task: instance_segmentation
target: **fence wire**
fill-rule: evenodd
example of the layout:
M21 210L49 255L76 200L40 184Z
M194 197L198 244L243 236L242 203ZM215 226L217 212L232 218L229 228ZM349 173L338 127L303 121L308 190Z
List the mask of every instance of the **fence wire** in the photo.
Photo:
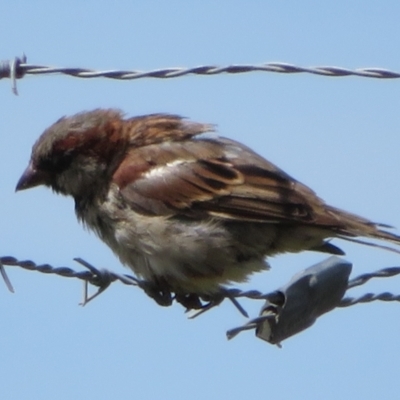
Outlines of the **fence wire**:
M35 271L47 274L53 274L64 277L80 279L99 288L99 292L101 293L113 283L117 281L126 285L135 286L145 290L146 282L128 274L119 274L106 269L98 269L93 266L81 258L73 259L87 269L79 272L69 267L54 267L49 264L37 264L31 260L19 260L14 257L8 256L0 257L0 272L8 288L12 288L11 283L5 273L3 266L10 266L19 267L31 271ZM379 294L367 293L358 297L344 297L337 307L347 307L362 303L369 303L375 301L400 301L400 296L389 292L385 292ZM347 289L351 289L357 286L363 285L373 278L388 278L400 275L400 267L396 266L381 269L377 271L363 274L349 281ZM241 290L237 288L223 288L221 294L223 298L234 299L245 298L255 300L266 300L270 298L271 294L266 294L256 290ZM93 297L83 299L83 305L99 294L97 292Z
M5 78L11 79L13 92L17 94L16 80L28 75L60 74L80 78L104 78L120 80L132 80L146 78L168 79L191 75L207 76L221 74L232 74L256 72L272 72L284 74L303 73L331 77L341 77L352 76L381 79L395 79L400 78L400 72L393 71L382 68L362 68L354 69L332 66L303 67L281 62L271 62L260 64L236 64L224 66L208 65L187 68L181 67L171 67L146 71L132 70L97 70L85 68L54 67L27 63L27 59L24 55L10 60L0 61L0 79ZM28 270L65 277L79 279L85 282L85 290L82 305L86 304L104 291L113 283L118 281L124 284L139 287L149 295L147 283L131 275L117 273L104 269L98 269L81 259L74 259L87 269L80 271L76 271L68 267L54 267L49 264L37 264L30 260L19 260L13 257L0 257L0 273L8 289L14 293L13 287L6 273L4 266L15 266ZM210 303L193 316L196 316L219 304L225 298L229 299L244 316L248 317L247 313L238 302L238 298L246 298L256 300L268 300L272 293L266 294L256 290L243 291L236 288L222 288L219 301ZM389 292L379 293L380 294L367 293L358 297L344 297L336 307L347 307L357 304L378 301L400 301L400 296ZM363 285L373 278L386 278L395 276L400 274L400 267L391 267L358 276L348 282L347 290L359 286ZM228 338L234 337L242 331L256 328L262 322L273 317L270 315L253 318L244 325L227 332ZM93 296L88 296L88 283L99 288Z
M270 62L259 64L235 64L224 66L208 65L204 65L193 67L170 67L146 71L132 70L97 70L85 68L57 67L31 64L27 64L27 59L25 55L21 57L16 57L11 60L0 61L0 78L11 78L13 91L17 95L16 84L16 80L20 79L26 75L60 74L82 78L104 78L122 80L130 80L146 78L157 78L164 79L175 78L190 75L197 75L206 76L222 74L233 74L255 72L271 72L284 74L305 73L330 77L341 77L352 76L382 79L395 79L400 78L400 72L392 71L387 69L374 67L351 69L334 66L326 66L304 67L282 62Z

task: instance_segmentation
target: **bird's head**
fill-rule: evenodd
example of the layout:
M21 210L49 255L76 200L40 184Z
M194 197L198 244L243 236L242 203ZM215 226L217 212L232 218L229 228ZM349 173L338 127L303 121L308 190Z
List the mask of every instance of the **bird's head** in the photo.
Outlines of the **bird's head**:
M70 117L63 117L43 132L32 148L31 158L28 166L17 183L16 191L43 185L52 188L55 192L79 198L85 196L107 180L124 152L126 147L123 129L121 129L122 119L122 113L117 110L96 110L88 112L80 113Z

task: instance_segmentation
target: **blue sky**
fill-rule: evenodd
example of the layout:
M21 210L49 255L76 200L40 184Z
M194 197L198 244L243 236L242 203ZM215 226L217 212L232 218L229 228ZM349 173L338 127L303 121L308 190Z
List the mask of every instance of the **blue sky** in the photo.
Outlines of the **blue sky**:
M375 303L337 310L321 318L312 328L284 342L282 349L266 344L247 332L228 342L224 331L246 321L228 302L197 319L189 321L179 305L161 309L137 289L116 284L85 308L79 306L83 288L79 281L11 268L6 269L17 293L11 295L0 281L0 311L2 318L0 349L1 394L8 399L134 398L143 399L231 399L267 397L282 399L393 398L398 390L398 364L400 324L398 304ZM220 134L242 141L310 187L331 204L373 219L400 227L399 151L400 145L399 80L378 80L354 77L332 78L298 74L253 73L204 77L190 76L167 80L147 79L126 82L102 79L87 80L62 76L27 76L18 82L19 97L12 95L9 80L0 80L0 163L2 192L0 254L58 266L65 265L80 269L71 259L78 256L98 266L126 273L108 248L76 222L72 200L55 195L43 188L15 194L13 189L29 158L31 146L43 130L61 116L99 107L117 107L132 115L160 112L178 113L195 120L217 124ZM110 69L150 69L166 67L279 61L305 66L380 67L400 71L400 3L394 0L337 2L300 1L204 1L200 2L112 1L27 2L15 0L0 5L1 27L0 59L9 59L25 52L31 64ZM296 272L325 258L321 254L306 253L273 257L271 271L255 276L245 287L269 292L285 284ZM335 240L353 264L353 275L400 264L399 255ZM387 291L400 292L399 278L374 280L351 294ZM262 303L243 301L243 305L254 317Z

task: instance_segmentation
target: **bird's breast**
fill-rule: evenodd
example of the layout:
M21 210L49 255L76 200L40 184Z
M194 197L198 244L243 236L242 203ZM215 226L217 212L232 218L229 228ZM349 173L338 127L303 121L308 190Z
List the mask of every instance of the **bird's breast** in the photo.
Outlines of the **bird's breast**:
M151 216L140 214L121 202L117 191L112 190L104 199L97 199L91 203L77 208L78 217L108 245L125 265L132 269L136 274L146 280L167 282L173 291L194 292L206 293L216 291L219 285L233 281L244 281L250 273L266 268L267 264L263 259L267 238L246 229L233 229L225 224L212 219L193 220L186 218L159 216Z

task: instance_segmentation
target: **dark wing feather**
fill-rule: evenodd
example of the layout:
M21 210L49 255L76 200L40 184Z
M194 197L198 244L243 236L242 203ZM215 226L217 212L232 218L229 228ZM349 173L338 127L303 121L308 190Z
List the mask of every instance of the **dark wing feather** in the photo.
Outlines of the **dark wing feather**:
M317 221L323 225L335 225L336 218L327 211L324 203L309 189L243 145L228 139L197 138L187 141L170 142L131 149L124 161L114 175L114 182L119 186L122 197L137 211L153 215L185 215L195 217L208 215L223 219L268 222L296 222L312 223Z

